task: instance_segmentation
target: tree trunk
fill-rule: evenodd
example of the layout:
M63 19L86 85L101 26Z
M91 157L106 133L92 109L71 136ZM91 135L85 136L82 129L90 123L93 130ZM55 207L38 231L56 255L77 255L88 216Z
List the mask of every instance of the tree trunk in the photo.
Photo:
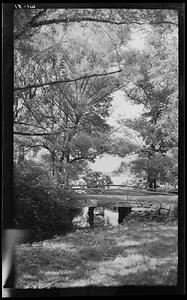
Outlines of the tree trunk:
M153 187L152 181L149 181L148 179L148 185L149 189L152 189Z
M69 169L70 165L67 161L66 157L64 157L63 161L60 161L60 166L58 168L58 178L59 184L66 188L69 187Z
M53 152L52 155L52 174L54 178L55 172L55 157Z
M157 187L156 183L156 179L151 179L148 175L148 185L149 189L155 189L155 191Z
M18 160L17 163L19 164L23 163L23 162L25 158L25 151L23 150L25 150L23 145L20 145L19 148Z

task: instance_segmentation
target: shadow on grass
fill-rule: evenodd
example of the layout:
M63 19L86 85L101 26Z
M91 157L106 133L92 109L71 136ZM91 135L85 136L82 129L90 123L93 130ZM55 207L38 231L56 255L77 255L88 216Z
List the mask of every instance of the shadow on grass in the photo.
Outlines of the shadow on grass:
M130 273L126 276L117 274L118 275L112 275L113 280L114 282L118 282L118 285L125 286L129 286L131 285L140 286L144 285L149 286L176 286L178 277L176 268L174 267L166 268L164 264L163 266L159 268L159 272L155 269L151 269L144 271L139 270L138 269L136 273Z
M84 278L87 271L81 260L71 253L62 249L47 249L41 246L36 249L31 247L23 249L19 254L18 252L15 259L16 261L16 288L49 288L51 283L55 283L59 284L68 282L68 281L80 278Z
M68 287L81 281L86 285L98 281L101 285L106 282L106 285L112 282L117 285L175 285L177 274L177 228L174 226L168 226L151 224L145 227L144 225L139 226L135 225L121 226L117 228L110 228L80 231L68 234L67 236L59 236L53 239L31 244L23 244L17 247L15 258L16 264L16 288L37 288Z

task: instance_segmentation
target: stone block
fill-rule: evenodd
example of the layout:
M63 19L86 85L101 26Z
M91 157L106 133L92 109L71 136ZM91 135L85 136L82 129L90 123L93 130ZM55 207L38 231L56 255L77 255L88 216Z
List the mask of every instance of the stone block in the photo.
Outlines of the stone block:
M160 214L168 214L169 212L169 210L165 208L161 208L160 210Z

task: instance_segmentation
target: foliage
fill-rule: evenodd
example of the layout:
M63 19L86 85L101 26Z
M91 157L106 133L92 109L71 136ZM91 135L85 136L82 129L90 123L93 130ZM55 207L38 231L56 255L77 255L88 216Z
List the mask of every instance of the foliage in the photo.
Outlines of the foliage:
M106 122L106 117L108 117L112 99L110 95L116 88L119 82L115 76L107 76L103 77L84 78L81 80L70 83L59 84L55 86L42 87L15 93L15 103L14 107L15 111L15 132L19 134L15 141L27 148L29 147L37 149L43 147L47 149L51 157L51 166L59 181L65 181L68 177L73 164L81 160L94 160L96 156L105 152L107 148L106 138L105 137L110 131L110 127ZM80 77L90 73L104 72L110 68L110 55L115 49L113 42L106 34L103 36L101 31L94 32L88 27L82 27L74 23L62 32L62 28L55 27L53 30L49 27L47 31L41 31L32 36L30 41L33 51L40 51L32 56L23 53L15 41L15 86L46 82L50 80L58 80L76 75ZM68 32L68 41L64 42L64 37ZM46 45L51 44L52 46L46 49Z
M177 29L171 32L165 31L161 32L151 29L146 40L146 48L142 51L135 50L126 52L126 72L123 76L126 83L123 89L129 100L133 103L143 105L144 111L139 118L121 120L120 123L125 125L127 129L133 130L138 137L142 139L142 145L138 151L139 157L130 163L131 167L131 171L143 180L145 179L149 187L156 188L158 183L163 184L169 183L173 186L177 187L177 157L178 135L178 78Z
M112 184L112 180L111 180L110 176L102 174L102 172L93 171L89 169L87 169L85 173L84 171L84 176L81 177L84 179L87 186L88 187L98 187L102 188L103 186Z
M120 25L120 26L124 34L124 28L130 25L139 26L143 25L148 25L153 26L162 32L164 30L171 30L172 27L178 25L177 10L172 9L168 10L164 9L122 9L124 8L116 9L111 8L105 9L100 8L92 9L74 9L62 9L22 10L15 11L15 36L17 40L21 35L24 39L28 34L32 35L38 27L46 25L51 26L49 25L59 24L65 28L71 24L75 22L81 23L81 27L85 27L89 25L87 24L94 23L96 27L96 25L104 24L111 27L110 25Z
M132 136L125 134L125 138L121 137L117 137L111 138L110 143L109 141L108 149L107 153L113 155L117 155L123 158L124 157L129 154L137 153L141 148L138 144L133 142Z
M80 210L72 208L72 204L76 199L72 192L61 189L55 181L42 166L30 161L24 161L23 165L14 165L14 193L15 207L16 211L14 220L16 228L30 229L34 231L34 237L38 238L59 232L63 232L72 227L72 220Z
M61 184L68 185L71 176L76 177L86 162L94 161L96 157L104 153L115 154L123 157L132 152L138 152L140 147L136 145L125 136L124 140L111 138L112 128L107 123L106 119L110 113L112 93L122 87L133 103L142 103L145 108L145 112L141 120L137 120L132 124L127 121L126 125L136 130L138 128L145 144L147 153L153 150L164 154L172 147L177 144L177 129L175 125L177 118L177 79L178 74L177 63L177 14L175 10L137 9L46 9L34 10L16 10L14 17L15 40L14 45L14 74L15 84L14 107L14 130L16 149L18 145L17 160L23 160L25 151L32 149L37 153L42 147L48 150L48 166L55 179ZM132 30L138 27L146 33L146 50L141 53L133 50L127 50ZM120 73L111 74L114 69Z
M170 183L174 186L178 185L177 184L177 180L178 176L177 171L177 163L176 161L174 165L173 158L172 158L168 156L165 156L157 154L150 159L146 157L141 157L136 160L132 161L131 166L131 171L141 178L145 179L147 178L147 174L149 174L149 179L154 181L155 177L159 183L162 184Z

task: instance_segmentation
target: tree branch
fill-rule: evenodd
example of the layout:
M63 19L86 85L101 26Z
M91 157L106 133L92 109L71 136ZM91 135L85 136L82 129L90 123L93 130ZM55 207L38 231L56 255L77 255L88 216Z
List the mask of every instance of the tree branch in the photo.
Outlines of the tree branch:
M89 17L75 18L77 17L73 17L69 18L61 18L57 19L45 20L37 22L31 24L30 27L37 27L45 25L55 24L64 23L85 22L90 22L105 23L117 25L125 25L132 24L143 25L147 24L147 23L151 25L168 24L178 26L178 24L170 21L155 21L145 22L133 21L132 19L132 22L126 21L121 21L121 22L108 19L101 19Z
M33 133L19 132L13 132L13 134L21 135L28 136L44 136L49 135L58 134L59 132L54 133L56 132L50 133Z
M41 130L41 126L38 126L33 124L29 124L24 122L14 121L14 124L22 125L31 126L33 127L40 128Z
M94 74L86 76L84 76L73 79L60 80L52 82L45 83L41 84L36 84L30 85L23 87L16 87L15 86L14 91L20 90L23 90L35 88L41 87L49 85L49 86L52 85L62 83L72 82L84 79L86 78L97 77L105 76L117 73L122 72L122 70L116 70L118 71L107 72L109 73Z
M39 145L35 144L37 145L25 145L24 144L25 148L29 148L42 147L46 149L50 152L50 148L43 144L37 144Z
M71 163L72 163L79 160L85 159L92 160L92 162L95 157L83 156L79 156L75 158L74 158L68 162Z
M25 102L27 101L24 101L25 107L29 110L31 114L40 126L42 128L45 130L45 129L41 124L41 123L35 115L32 110L28 104L28 103Z
M128 97L133 100L138 102L146 107L150 110L151 108L140 99L135 97L135 96L132 95L128 92L127 91L123 86L123 89Z

